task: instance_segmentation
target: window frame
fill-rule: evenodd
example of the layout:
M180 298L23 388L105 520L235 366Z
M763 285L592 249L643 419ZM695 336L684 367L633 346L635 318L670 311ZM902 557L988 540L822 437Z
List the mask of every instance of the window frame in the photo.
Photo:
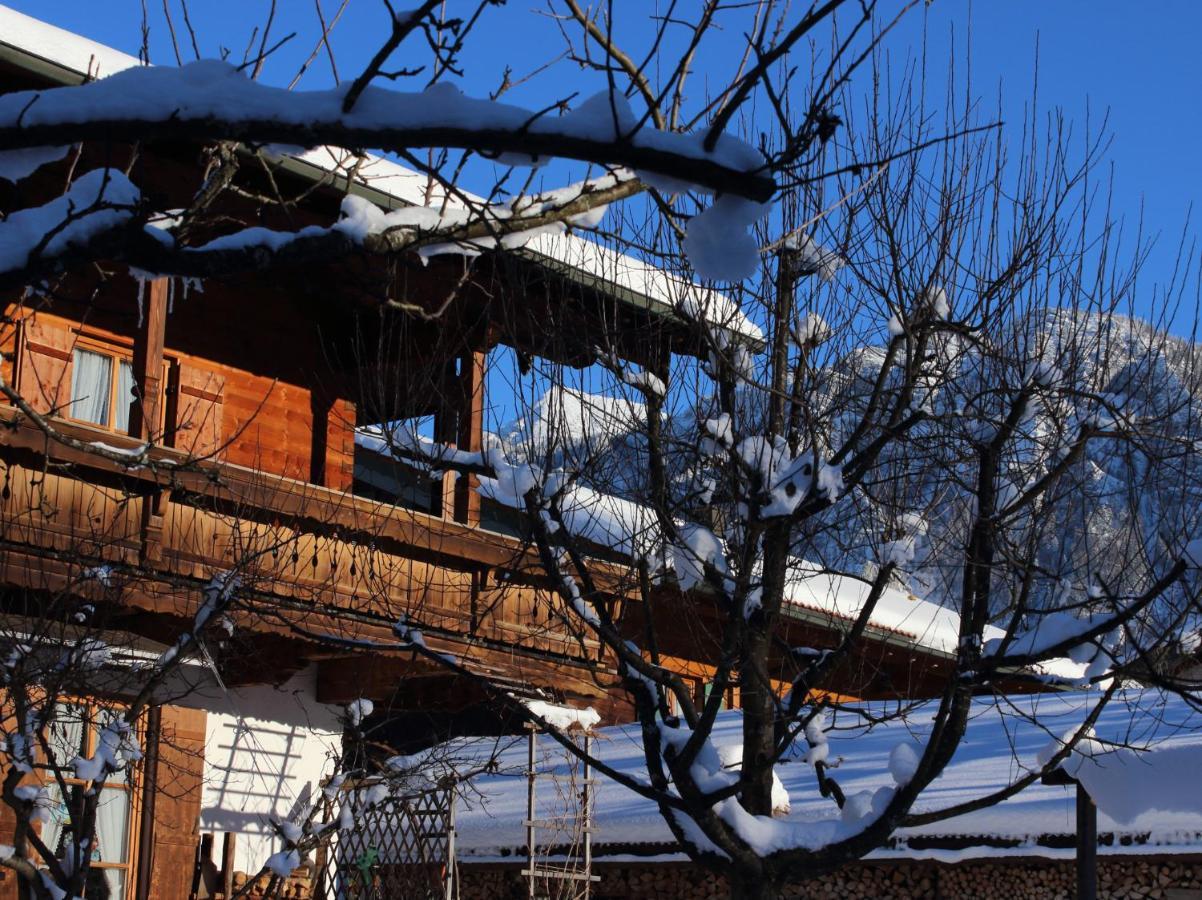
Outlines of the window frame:
M104 790L123 790L127 796L127 817L125 839L125 860L121 862L92 860L88 868L98 870L116 869L122 871L124 889L120 900L132 900L136 893L137 861L141 849L139 840L142 812L142 777L141 766L128 766L123 781L105 781ZM99 736L101 716L117 714L127 708L127 704L98 697L79 697L69 695L57 698L54 702L55 709L74 707L83 709L83 755L89 757L95 754ZM35 773L45 788L59 788L60 784L48 762L43 760L34 764ZM69 788L82 787L88 783L74 776L64 761L59 760L62 786ZM134 733L140 744L144 745L147 737L144 718L140 716L134 727ZM39 835L44 834L45 824L38 825ZM44 753L39 747L38 757Z
M116 427L117 397L120 366L124 362L130 366L136 388L137 373L133 369L133 348L113 341L77 332L71 347L71 361L69 365L69 401L64 408L62 415L68 421L114 434L129 435L128 428L121 430ZM107 424L101 424L73 415L76 373L75 350L82 350L110 358L110 369L107 410ZM156 424L158 432L162 435L166 418L166 403L162 401L159 405L159 420ZM170 371L170 361L164 356L161 382L165 395ZM131 407L136 398L131 396L129 403Z

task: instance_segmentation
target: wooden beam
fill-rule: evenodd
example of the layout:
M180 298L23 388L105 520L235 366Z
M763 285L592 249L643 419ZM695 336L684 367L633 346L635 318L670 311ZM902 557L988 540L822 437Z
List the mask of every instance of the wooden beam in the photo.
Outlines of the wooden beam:
M456 381L456 374L453 360L446 364L438 392L437 409L434 419L434 440L439 443L455 447L458 434L458 411ZM436 513L445 519L454 519L456 473L452 471L442 472L435 504Z
M162 436L164 340L169 284L168 279L157 278L145 285L143 300L142 321L135 337L133 356L133 369L136 398L125 398L129 403L129 434L144 441L160 441Z
M483 350L467 351L461 356L459 377L461 392L458 414L457 447L469 452L481 452L483 441L484 379L487 354ZM455 520L470 526L479 526L481 499L478 491L478 478L471 473L458 477L455 487Z
M171 492L169 488L160 488L141 497L140 559L142 563L159 563L162 559L162 542L165 517L170 500Z

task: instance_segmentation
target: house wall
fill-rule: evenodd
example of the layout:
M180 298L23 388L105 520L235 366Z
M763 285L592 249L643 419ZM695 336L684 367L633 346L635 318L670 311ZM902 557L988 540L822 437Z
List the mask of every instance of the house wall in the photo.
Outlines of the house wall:
M166 402L162 432L176 449L304 481L312 480L340 490L349 490L353 475L354 403L337 396L336 378L324 372L324 357L316 330L297 315L285 316L286 304L242 296L218 285L199 295L173 297L166 324L165 361ZM12 303L5 314L20 319L18 329L3 329L10 347L1 347L8 371L2 371L38 413L65 405L70 398L72 350L80 340L90 340L128 355L132 350L137 323L132 284L106 287L106 304L74 313L65 302L54 307L64 315L29 312ZM261 320L272 310L284 321L271 325Z
M221 848L223 833L235 833L235 870L255 872L280 845L267 822L271 813L287 819L304 812L321 794L321 780L333 771L332 762L341 751L340 707L316 702L316 666L309 666L278 687L256 686L229 690L207 689L188 697L184 703L207 710L202 792L199 831L215 833L215 848Z
M863 898L867 900L1048 900L1053 897L1068 900L1077 894L1073 860L1026 858L971 860L951 864L915 860L855 863L829 875L817 876L784 888L781 898ZM593 873L600 876L590 895L595 900L724 900L730 896L724 880L690 863L594 863ZM1098 897L1107 900L1122 898L1164 898L1168 900L1202 900L1202 857L1115 856L1100 856ZM478 900L500 900L525 895L525 880L520 873L522 862L500 865L478 864L460 866L460 895Z

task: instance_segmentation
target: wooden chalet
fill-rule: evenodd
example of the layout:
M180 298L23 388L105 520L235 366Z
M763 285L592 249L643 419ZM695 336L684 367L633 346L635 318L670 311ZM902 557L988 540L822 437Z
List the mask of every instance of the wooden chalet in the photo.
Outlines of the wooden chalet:
M54 440L12 405L0 405L0 592L9 633L51 599L95 607L94 622L147 648L168 643L187 627L213 574L236 568L242 583L231 635L196 672L208 687L156 708L153 739L160 749L127 793L107 861L115 896L187 897L200 831L240 834L229 865L254 870L273 841L263 819L313 793L329 748L338 746L341 704L367 697L400 719L399 749L421 747L446 734L509 728L470 683L398 646L390 627L403 615L424 622L427 643L516 692L596 707L610 723L629 715L610 658L562 626L555 596L539 579L537 560L504 509L481 498L468 478L432 477L355 443L357 428L433 416L435 437L469 451L482 447L487 355L500 349L575 367L591 362L596 344L661 373L672 353L691 353L689 331L674 318L661 284L644 266L571 236L467 263L463 257L310 265L199 283L153 277L112 263L72 272L42 293L4 296L0 375L75 445ZM352 184L334 170L328 150L281 157L268 167L247 150L240 153L235 198L221 199L221 212L234 221L285 229L332 222L348 189L387 209L421 201L422 179L384 160L370 160ZM140 184L170 207L187 206L219 161L196 147L163 143L135 148L86 146L15 185L0 181L0 212L46 201L60 193L69 171L132 165ZM0 91L49 88L138 64L132 58L0 7ZM717 648L689 599L666 587L650 609L627 590L628 566L598 559L597 572L634 638L650 619L660 626L662 650L704 695ZM852 696L911 696L927 690L950 656L902 627L874 626L866 650L847 665L839 691ZM847 621L827 608L798 605L782 636L787 646L833 647ZM155 466L130 467L89 450L135 451L149 441ZM272 781L244 760L258 753L279 771ZM0 896L11 896L12 875L0 880ZM259 202L279 193L296 203Z

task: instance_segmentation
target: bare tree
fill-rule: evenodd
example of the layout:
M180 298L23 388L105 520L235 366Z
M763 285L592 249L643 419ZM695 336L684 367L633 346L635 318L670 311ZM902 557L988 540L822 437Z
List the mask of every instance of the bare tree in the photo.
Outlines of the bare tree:
M451 20L436 1L389 17L389 36L349 86L323 92L277 90L256 81L269 45L269 21L243 67L217 61L127 71L86 85L0 96L0 153L28 173L75 153L70 180L60 192L9 212L0 225L0 284L51 302L61 279L90 265L122 263L156 275L218 279L295 262L446 254L502 257L540 233L597 227L604 208L646 193L650 223L639 229L636 203L615 231L664 270L697 353L641 372L601 345L590 373L629 400L622 417L624 458L609 440L584 448L553 428L529 445L468 453L393 428L384 439L396 457L463 474L522 515L542 580L559 594L555 615L614 659L643 733L647 776L593 767L655 802L687 853L726 875L736 897L772 896L784 880L837 867L879 846L898 825L956 815L962 807L911 816L910 808L956 752L973 696L1025 681L1054 682L1048 663L1069 655L1083 665L1075 684L1100 684L1099 708L1126 677L1197 695L1166 662L1198 612L1194 554L1195 348L1115 316L1134 297L1138 257L1125 269L1117 236L1089 177L1102 146L1092 142L1074 156L1064 123L1030 130L1015 157L989 121L956 110L934 129L923 106L850 90L893 23L870 4L707 3L655 19L646 57L625 50L612 5L587 8L568 0L559 11L570 58L605 77L606 88L586 102L552 95L542 110L462 97L445 78L467 63L465 38L487 18L489 3ZM845 797L821 749L832 678L861 648L877 602L899 580L957 613L959 624L927 742L893 787L869 799ZM426 203L386 213L348 192L336 217L313 220L276 183L280 144L346 148L328 182L350 184L360 171L362 146L390 151L427 180ZM867 599L834 648L780 647L780 625L797 585L821 572L863 581ZM75 664L8 678L16 725L8 742L5 800L29 820L41 800L16 792L31 745L51 750L49 705L32 697L49 679L79 676ZM295 621L279 624L308 638L366 652L404 647L471 680L579 753L568 736L461 660L426 644L420 608L397 618L393 640L336 636ZM96 790L83 792L76 841L64 856L27 828L5 862L36 891L81 888ZM772 818L773 767L802 740L833 818L804 834ZM717 650L710 694L697 698L658 649L667 636L651 611L665 603L687 613ZM139 181L141 160L155 140L204 145L209 165L197 185L173 185L168 203ZM95 786L137 754L124 740L143 702L187 646L164 654L101 744L113 753L75 761L76 775ZM154 433L134 452L77 442L6 382L0 391L51 442L125 467L154 467ZM718 27L747 35L736 70L696 101L693 73ZM739 687L744 737L739 768L724 766L710 738L725 695ZM595 165L596 176L552 190L533 190L525 170L549 157ZM240 583L232 574L212 585L184 638L194 641L218 619ZM460 176L471 155L514 164L489 190L468 194ZM633 517L599 538L597 494L621 495ZM389 70L393 53L419 39L433 55L429 68ZM235 570L289 541L266 528ZM306 849L334 826L283 834L290 852ZM407 312L438 323L456 297ZM424 78L424 91L393 92L378 81ZM627 595L641 602L640 639L631 640ZM742 122L768 135L752 146L729 133ZM1089 722L1046 762L1049 770L1068 757ZM814 49L810 79L800 83L798 49ZM729 296L694 285L691 276L729 283ZM563 368L536 372L552 387L566 387ZM251 227L230 206L277 224ZM41 657L21 651L9 670Z
M525 510L532 539L570 617L614 654L642 729L647 777L606 773L656 803L688 855L728 877L734 897L775 896L781 883L835 868L879 846L898 826L926 824L1002 801L1066 761L1123 682L1156 686L1198 703L1198 681L1177 666L1198 622L1197 470L1191 462L1199 432L1196 345L1122 313L1135 307L1142 246L1126 252L1092 174L1105 142L1090 135L1077 151L1063 116L1029 122L1018 155L968 109L951 111L937 128L907 83L896 98L871 98L865 122L845 112L848 142L819 152L811 164L840 174L832 180L792 184L759 236L760 272L735 287L736 308L682 287L677 312L692 321L701 361L677 358L670 369L640 371L599 347L596 372L609 374L603 393L628 399L610 433L595 443L548 426L524 449L466 460L396 437L394 453L484 474L494 494ZM955 612L956 630L923 718L926 740L892 771L892 783L871 796L846 797L824 749L830 709L878 723L911 716L914 703L847 706L830 695L849 691L847 674L886 591L899 586ZM1082 726L1005 789L949 808L910 812L962 743L972 700L1013 690L1096 689ZM864 585L865 599L832 647L781 646L789 606L831 577ZM773 820L774 766L803 753L833 814L821 823ZM625 583L644 611L633 628L595 577L598 540L630 560ZM680 628L714 651L711 688L700 698L666 658ZM741 694L742 761L732 767L710 740L718 714L736 686ZM1183 257L1176 279L1156 289L1158 315L1191 298L1193 258ZM562 372L547 369L543 379L561 393L570 387ZM664 248L665 232L651 225L640 243ZM744 317L767 326L763 335L748 331ZM553 406L525 414L555 420ZM847 93L839 109L854 110L855 94ZM671 258L687 272L687 252Z

